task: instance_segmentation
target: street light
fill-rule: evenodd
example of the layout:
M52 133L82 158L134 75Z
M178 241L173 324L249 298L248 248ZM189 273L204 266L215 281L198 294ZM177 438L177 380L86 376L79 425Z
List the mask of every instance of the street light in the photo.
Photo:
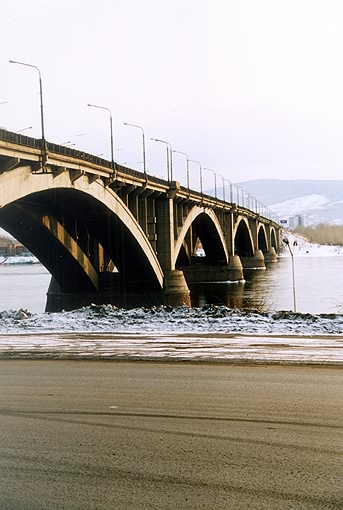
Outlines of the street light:
M113 130L112 113L110 109L106 107L92 104L88 104L89 107L92 107L105 110L109 113L110 121L110 137L111 157L111 167L113 171L114 169L114 157L113 138Z
M233 185L231 181L229 180L226 181L229 182L230 188L230 203L233 203Z
M168 180L169 182L173 180L173 172L172 155L172 151L173 153L171 146L169 142L160 139L152 138L150 139L153 141L160 142L165 144L167 147L167 174Z
M226 180L221 174L220 177L222 181L222 198L224 202L226 201L225 198L225 180Z
M38 72L39 77L40 99L40 103L41 123L42 145L41 149L42 153L42 166L44 167L47 161L47 152L45 136L44 127L44 118L43 105L43 101L42 82L40 69L37 66L30 64L17 61L9 60L9 63L17 64L36 69Z
M233 185L230 180L227 179L222 176L220 176L222 180L223 192L223 201L226 201L225 194L225 182L229 183L230 187L230 203L234 202L233 201Z
M199 164L200 170L200 191L202 195L203 193L202 170L202 166L200 162L196 160L190 160L188 161L193 162Z
M185 153L181 151L175 150L172 151L172 152L184 155L185 157L186 155L187 165L186 169L187 175L187 185L188 191L190 187L189 170L189 163L188 154Z
M143 153L143 169L145 178L145 180L147 175L146 168L146 158L145 141L145 137L144 130L141 126L129 123L124 123L124 125L129 126L135 127L141 130L142 134Z
M204 170L206 170L212 173L213 173L214 177L215 194L215 198L217 198L217 175L215 171L211 169L207 168L204 167Z
M284 236L283 241L288 247L289 251L291 255L292 271L292 275L293 295L293 309L295 313L296 311L296 300L295 281L294 262L294 255L292 249L291 249L289 241L287 237L285 237Z

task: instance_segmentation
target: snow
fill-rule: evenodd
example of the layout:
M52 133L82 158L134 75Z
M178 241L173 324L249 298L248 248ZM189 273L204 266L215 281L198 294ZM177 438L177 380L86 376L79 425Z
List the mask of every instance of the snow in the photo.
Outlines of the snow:
M307 215L311 209L321 209L329 202L325 196L316 194L311 194L287 200L280 203L271 204L270 206L273 211L274 212L281 217L286 216L292 216L296 215L303 214Z
M309 243L306 239L299 235L290 232L286 232L281 238L287 238L289 241L290 247L294 257L305 256L319 257L338 256L343 256L343 247L334 245L320 245L316 243ZM284 245L284 249L280 255L281 257L286 256L291 256L290 252L286 245Z
M194 309L186 307L174 308L165 307L146 309L122 310L109 305L92 306L73 311L47 314L31 314L26 310L4 312L0 313L0 358L67 359L140 359L248 362L327 363L343 363L343 315L336 314L326 315L301 314L283 311L274 313L248 313L219 306L210 305Z
M27 256L10 256L8 257L0 256L0 265L11 265L30 264L39 264L39 262L37 258L31 255Z

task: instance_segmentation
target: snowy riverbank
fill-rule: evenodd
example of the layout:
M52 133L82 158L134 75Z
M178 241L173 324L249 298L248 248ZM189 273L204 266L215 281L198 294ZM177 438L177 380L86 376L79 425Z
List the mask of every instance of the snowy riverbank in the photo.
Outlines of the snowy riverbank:
M246 313L221 306L210 305L194 309L184 307L172 309L166 307L147 309L123 310L108 305L86 307L75 311L50 314L31 314L24 310L0 313L0 358L66 359L139 359L238 362L259 362L343 364L343 315L325 315L295 314L291 312L259 313Z
M36 257L32 256L10 256L6 257L4 256L0 256L0 265L15 265L36 264L40 264L39 260Z

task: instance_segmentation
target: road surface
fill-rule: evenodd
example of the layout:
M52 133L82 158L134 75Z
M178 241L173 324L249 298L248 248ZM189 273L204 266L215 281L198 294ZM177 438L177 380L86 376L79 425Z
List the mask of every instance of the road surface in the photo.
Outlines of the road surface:
M138 510L201 509L206 510L343 509L343 398L343 369L330 367L270 366L246 366L190 363L63 361L0 361L0 510Z

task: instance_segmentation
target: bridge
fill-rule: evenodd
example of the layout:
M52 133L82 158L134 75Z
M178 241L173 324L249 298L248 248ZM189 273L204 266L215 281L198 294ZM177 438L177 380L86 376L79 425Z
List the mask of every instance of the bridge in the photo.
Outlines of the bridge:
M216 198L180 185L177 181L167 181L74 149L32 138L0 129L0 225L29 249L51 273L52 277L48 292L46 311L57 311L79 307L92 303L110 303L123 307L191 304L188 284L195 282L238 280L244 279L244 268L265 268L266 261L275 261L280 247L280 226L275 221L236 203ZM200 242L206 256L196 256Z

